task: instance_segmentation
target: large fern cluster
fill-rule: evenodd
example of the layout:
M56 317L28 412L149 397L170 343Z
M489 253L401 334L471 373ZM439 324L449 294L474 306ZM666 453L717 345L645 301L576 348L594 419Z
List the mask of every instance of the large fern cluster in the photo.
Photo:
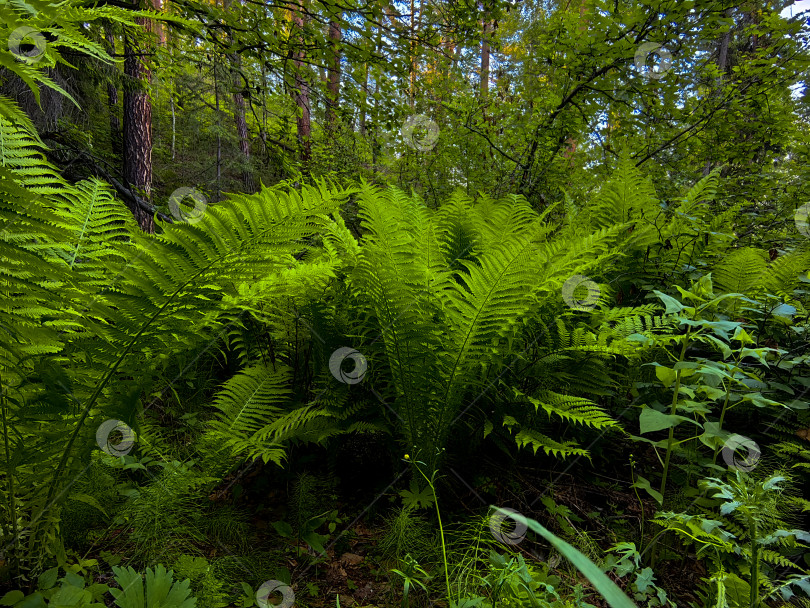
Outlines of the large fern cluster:
M347 192L325 185L294 191L290 189L268 190L211 208L199 224L164 225L156 236L139 233L121 203L113 199L108 186L96 180L67 184L43 158L39 141L0 117L4 161L0 173L3 195L0 204L0 237L3 304L0 319L4 334L0 347L3 419L6 436L3 498L15 517L13 535L28 542L25 549L12 542L5 548L18 556L45 556L41 549L62 550L52 540L65 490L87 465L90 450L96 447L95 431L106 419L119 419L137 427L134 415L142 394L149 393L161 367L175 355L203 350L251 297L239 288L291 270L308 247L305 242L320 230L322 220L337 209Z
M623 223L581 234L556 224L534 211L522 197L513 196L499 201L484 197L476 202L458 192L437 211L429 210L422 201L395 189L381 191L365 185L358 196L359 214L365 232L361 241L354 240L338 217L325 239L344 260L350 285L365 318L374 327L366 357L374 356L374 385L385 387L399 416L405 447L416 446L424 458L433 461L461 415L480 414L480 405L491 399L490 391L532 344L527 338L526 322L545 306L561 307L560 288L571 275L600 272L617 256ZM581 336L575 348L598 348L600 339ZM564 455L575 451L557 449L557 444L548 439L547 446ZM561 401L547 400L550 408Z

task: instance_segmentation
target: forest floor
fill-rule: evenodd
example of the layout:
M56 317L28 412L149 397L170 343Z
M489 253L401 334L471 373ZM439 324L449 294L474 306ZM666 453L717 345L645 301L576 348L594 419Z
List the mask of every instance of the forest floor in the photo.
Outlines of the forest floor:
M390 570L401 566L380 550L388 533L386 523L402 499L398 491L408 479L404 471L391 475L399 483L379 486L339 484L331 498L319 497L323 509L336 509L341 517L330 533L325 524L318 529L328 538L321 553L301 541L280 538L273 524L289 518L289 493L277 467L258 463L243 466L227 478L208 496L212 504L235 504L249 515L250 546L267 548L276 569L288 572L296 595L296 606L334 607L338 596L340 607L366 607L401 606L403 586ZM514 462L489 455L474 463L451 463L441 481L439 497L442 518L450 536L456 525L482 518L491 504L511 508L536 520L599 562L605 550L618 541L636 537L645 517L650 518L657 506L652 498L634 491L629 482L618 477L622 472L603 473L586 462L552 469L539 469L529 457ZM656 581L680 606L698 600L694 592L706 572L696 558L662 542ZM512 547L529 562L548 564L549 571L573 586L578 582L590 591L587 581L543 544L526 540ZM411 594L412 606L446 606L441 567L436 563L424 566L433 572L430 596L413 587ZM196 547L211 561L229 556L229 549L220 543ZM377 461L366 471L352 461L350 478L380 479ZM597 593L589 591L584 600L600 608L608 606ZM432 506L422 510L426 519L436 513ZM627 581L611 576L622 587ZM104 574L96 582L110 582ZM653 525L647 524L647 542ZM244 570L250 571L250 564L242 564ZM110 544L100 540L99 546Z

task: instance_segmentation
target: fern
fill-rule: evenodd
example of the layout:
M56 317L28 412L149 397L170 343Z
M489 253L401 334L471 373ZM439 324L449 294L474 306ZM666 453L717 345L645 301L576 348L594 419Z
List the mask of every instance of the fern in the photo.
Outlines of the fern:
M141 575L131 567L112 566L116 581L122 589L111 588L110 591L115 599L115 604L121 608L156 608L163 606L177 608L195 608L197 600L193 597L189 597L190 591L190 582L187 578L183 582L175 581L171 569L167 572L164 566L158 564L154 569L147 568L145 576L145 591Z
M584 449L576 447L576 442L572 441L567 441L563 442L557 441L535 430L521 427L515 419L507 415L503 420L503 425L510 429L516 428L515 441L520 448L529 446L535 455L540 448L548 455L563 458L570 456L582 456L589 457L589 453Z
M766 257L764 252L750 248L743 248L731 252L716 266L712 273L715 284L724 291L730 293L747 293L760 285L760 278L766 269Z
M553 233L557 226L547 219L550 208L543 216L536 213L521 196L494 200L485 197L475 203L458 191L436 212L427 209L420 201L394 189L379 192L365 184L359 197L359 216L366 234L349 278L355 292L365 302L382 337L385 363L393 384L395 409L401 417L405 446L416 446L430 462L443 444L466 398L476 402L475 393L487 392L482 377L505 368L510 347L523 338L524 322L549 301L559 301L559 287L573 274L605 267L618 253L616 246L624 225L613 225L588 234ZM633 346L606 335L588 335L582 331L575 348L603 352L628 352ZM337 242L342 231L337 220L327 240Z
M616 426L617 422L612 418L601 408L590 400L556 393L549 391L544 391L538 394L537 397L525 396L516 391L519 395L524 397L534 406L537 412L541 407L551 418L552 414L558 416L562 419L573 424L581 424L596 429L605 429Z
M316 232L348 193L321 183L301 191L267 191L247 197L237 197L210 210L201 223L164 226L159 236L130 232L118 223L126 214L102 183L92 180L73 186L63 181L44 160L34 140L24 134L8 137L9 123L0 119L4 136L7 167L0 168L0 183L7 194L0 205L5 298L0 320L13 334L0 348L4 384L14 388L5 397L9 421L17 430L10 447L17 468L19 501L29 512L25 532L29 556L43 556L41 547L59 553L59 543L46 543L58 521L58 509L52 508L61 486L80 473L95 442L95 427L108 418L131 420L139 396L155 379L155 371L168 354L190 349L215 337L214 330L245 297L234 286L283 271L296 263L295 254L305 248L301 243ZM45 413L52 421L44 433L29 417ZM69 373L59 367L65 358L76 362Z

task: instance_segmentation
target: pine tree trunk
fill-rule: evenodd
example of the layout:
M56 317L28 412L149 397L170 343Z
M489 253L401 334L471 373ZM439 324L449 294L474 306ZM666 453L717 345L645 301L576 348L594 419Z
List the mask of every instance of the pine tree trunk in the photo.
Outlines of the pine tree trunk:
M719 42L718 57L718 68L723 73L728 73L729 66L728 65L728 54L731 37L731 29L724 33ZM724 16L728 19L732 17L734 9L730 8L725 11Z
M152 107L148 92L148 88L151 82L151 72L146 62L151 51L150 46L154 23L149 19L139 17L134 20L141 27L125 32L125 59L124 63L125 85L123 100L123 177L128 186L139 196L148 202L151 202L152 172ZM154 217L141 208L132 206L131 210L141 228L147 232L154 232ZM150 8L157 8L154 3Z
M243 167L242 178L244 190L251 194L256 190L252 172L250 168L250 141L246 118L245 97L241 94L244 89L241 71L241 57L236 51L228 55L231 66L233 91L234 116ZM231 0L224 0L223 5L226 11L230 8ZM232 43L230 32L228 41Z
M327 87L328 95L326 111L326 119L327 127L333 131L336 125L337 113L339 105L339 96L341 76L341 56L339 44L342 38L342 34L340 22L336 20L331 20L329 24L328 38L330 42L331 58Z
M729 60L729 51L732 32L731 28L719 38L717 45L717 64L720 75L716 80L716 85L712 95L717 96L722 95L722 90L724 75L728 75L730 71ZM715 162L711 159L707 160L702 173L704 177L709 175L715 166ZM730 19L733 15L733 8L727 8L724 14L725 18Z
M299 115L297 119L297 133L301 160L304 168L304 174L308 173L311 157L311 125L309 91L309 84L305 78L303 72L304 60L306 56L303 46L304 42L304 8L302 0L298 0L297 7L292 16L293 26L298 30L297 41L299 48L293 51L295 76L295 86L292 93L294 101L299 109Z
M235 110L235 118L237 131L242 159L245 164L242 174L244 188L246 192L251 193L255 192L255 185L252 172L249 165L250 159L250 147L249 134L246 119L245 100L241 93L237 91L233 95Z
M217 59L218 55L214 54L215 59L213 69L213 76L215 99L215 105L217 120L217 135L216 158L216 190L215 201L218 202L220 200L221 188L222 166L221 115L220 105L219 84L218 72L219 66Z

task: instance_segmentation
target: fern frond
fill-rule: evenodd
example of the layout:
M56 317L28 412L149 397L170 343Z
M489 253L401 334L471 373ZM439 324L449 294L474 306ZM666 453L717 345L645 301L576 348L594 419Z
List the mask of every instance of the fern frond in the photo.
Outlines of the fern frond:
M759 285L766 268L766 256L764 251L746 247L732 251L724 257L712 272L714 283L726 293L748 293Z
M771 293L784 293L789 292L797 286L800 278L810 267L810 246L804 244L784 255L777 257L769 266L768 271L763 278L763 287Z
M291 377L291 369L281 365L275 370L265 365L260 364L244 370L227 381L214 400L213 405L219 412L216 420L211 422L211 428L223 445L232 447L234 452L244 451L254 436L284 415L283 406L287 404L291 396L289 384Z
M551 418L553 414L558 416L563 420L576 424L580 424L597 429L616 427L618 423L600 407L589 399L556 393L551 391L543 391L535 397L523 395L517 391L519 396L525 397L534 407L537 412L541 407Z
M507 416L504 419L503 425L511 429L516 426L519 427L515 436L515 440L519 448L528 447L532 449L535 455L538 450L542 449L546 455L549 455L563 459L570 456L582 456L590 458L587 450L576 447L576 443L572 441L561 442L556 441L537 431L520 426L514 418Z

